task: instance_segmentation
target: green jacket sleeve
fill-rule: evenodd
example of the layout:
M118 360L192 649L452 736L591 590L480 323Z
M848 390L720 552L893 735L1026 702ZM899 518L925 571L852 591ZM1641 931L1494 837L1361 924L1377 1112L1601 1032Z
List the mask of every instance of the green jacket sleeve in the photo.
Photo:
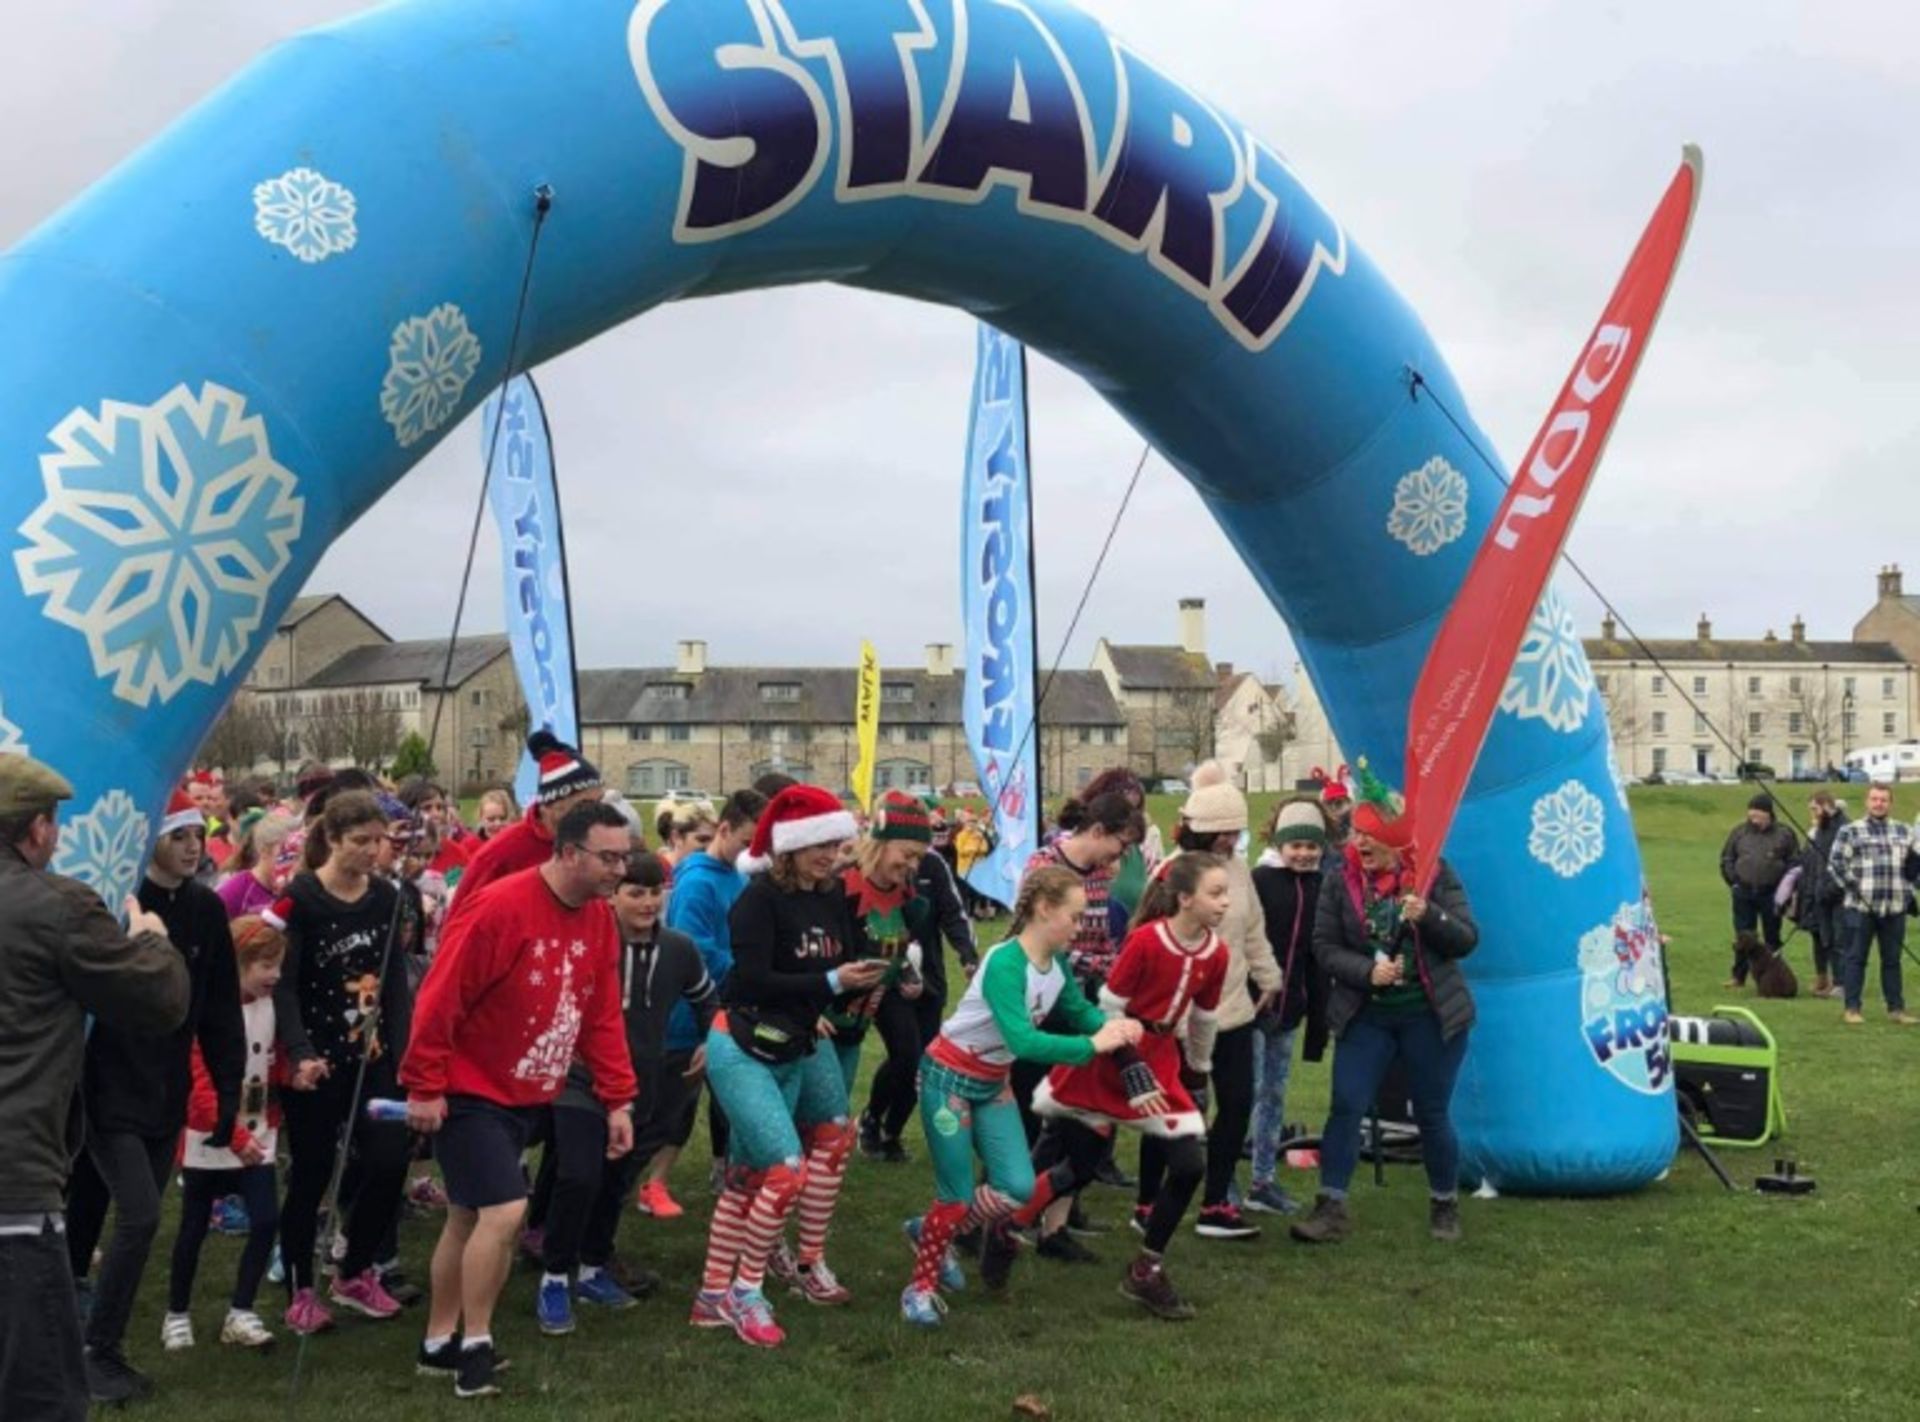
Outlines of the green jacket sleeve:
M65 907L60 971L66 991L92 1015L124 1030L158 1036L177 1030L188 1012L190 997L190 978L185 958L162 936L145 932L129 937L94 893L77 880L49 876Z
M1025 1001L1027 959L1017 945L993 954L983 970L982 992L1008 1051L1018 1060L1048 1065L1083 1065L1095 1057L1091 1036L1047 1033L1030 1022ZM1064 982L1059 1006L1074 1027L1089 1034L1104 1024L1104 1016L1091 1006L1064 968L1057 965L1054 970L1063 974Z

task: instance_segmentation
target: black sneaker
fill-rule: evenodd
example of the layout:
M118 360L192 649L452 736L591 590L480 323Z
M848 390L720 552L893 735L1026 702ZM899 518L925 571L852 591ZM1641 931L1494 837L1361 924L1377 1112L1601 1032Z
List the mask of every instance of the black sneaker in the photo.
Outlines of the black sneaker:
M1261 1233L1260 1228L1245 1219L1238 1207L1228 1201L1217 1205L1204 1207L1199 1212L1195 1227L1195 1233L1204 1238L1241 1241L1255 1239Z
M484 1343L469 1347L462 1343L459 1350L454 1390L456 1398L464 1400L497 1395L501 1390L495 1380L497 1369L492 1344Z
M118 1346L88 1346L83 1356L90 1400L97 1403L118 1404L145 1396L152 1391L152 1380L133 1367Z
M905 1164L910 1162L912 1157L898 1138L887 1138L880 1141L878 1159L884 1163L893 1164Z
M616 1282L636 1299L643 1299L653 1296L659 1289L663 1281L660 1274L637 1263L617 1257L607 1266L607 1271Z
M1457 1196L1443 1199L1435 1198L1430 1201L1430 1233L1432 1238L1443 1243L1458 1243L1463 1236Z
M1035 1252L1042 1257L1065 1263L1098 1263L1098 1256L1072 1236L1068 1230L1063 1228L1052 1233L1040 1236Z
M1170 1282L1160 1260L1142 1255L1129 1266L1120 1286L1121 1295L1140 1304L1157 1317L1169 1321L1185 1321L1194 1318L1195 1309L1181 1297Z
M1074 1236L1082 1238L1091 1237L1110 1232L1112 1227L1097 1222L1087 1215L1079 1198L1076 1195L1070 1208L1066 1227Z
M1019 1254L1019 1244L1011 1230L1002 1222L981 1230L978 1256L982 1281L985 1288L996 1292L1004 1289L1009 1281L1013 1265Z
M417 1354L416 1372L419 1376L437 1378L453 1377L458 1372L461 1342L460 1336L456 1333L451 1340L437 1349L430 1349L423 1339ZM493 1371L497 1374L507 1372L511 1366L510 1360L496 1352L493 1362Z
M1345 1200L1323 1194L1318 1197L1311 1213L1305 1219L1291 1225L1290 1234L1295 1240L1308 1243L1337 1243L1351 1234L1352 1222Z
M883 1160L885 1156L879 1125L868 1113L863 1112L859 1118L857 1143L860 1154L865 1158L876 1161Z
M425 1297L424 1291L408 1279L402 1270L394 1268L380 1274L380 1284L393 1299L404 1307L416 1305Z
M1124 1171L1113 1157L1109 1156L1103 1160L1096 1169L1094 1175L1095 1182L1113 1188L1125 1190L1134 1190L1138 1183L1135 1178Z

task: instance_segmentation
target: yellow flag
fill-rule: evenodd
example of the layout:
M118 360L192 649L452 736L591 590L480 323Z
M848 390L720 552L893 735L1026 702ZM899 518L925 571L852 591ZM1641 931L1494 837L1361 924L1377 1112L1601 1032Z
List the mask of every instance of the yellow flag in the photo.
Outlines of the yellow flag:
M851 774L851 788L863 811L871 812L873 784L876 768L876 752L880 713L881 686L879 661L871 641L862 641L856 704L856 731L860 756Z

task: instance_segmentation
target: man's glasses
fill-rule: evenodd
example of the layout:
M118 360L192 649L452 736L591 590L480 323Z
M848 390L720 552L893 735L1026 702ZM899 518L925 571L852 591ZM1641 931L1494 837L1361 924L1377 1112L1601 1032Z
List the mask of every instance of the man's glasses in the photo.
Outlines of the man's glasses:
M597 858L602 865L610 869L624 867L628 859L627 852L610 850L594 851L582 846L575 846L580 853Z

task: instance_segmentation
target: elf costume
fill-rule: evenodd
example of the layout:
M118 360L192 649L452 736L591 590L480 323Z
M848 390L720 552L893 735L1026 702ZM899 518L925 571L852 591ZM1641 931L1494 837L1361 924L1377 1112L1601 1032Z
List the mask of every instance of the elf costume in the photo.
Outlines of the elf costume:
M908 1229L916 1249L913 1277L902 1297L902 1316L923 1326L936 1326L942 1310L935 1287L960 1282L946 1255L951 1239L960 1231L1003 1221L1034 1193L1034 1173L1009 1078L1015 1060L1080 1068L1096 1059L1092 1038L1106 1020L1059 962L1034 965L1016 938L991 948L958 1006L926 1053L920 1071L920 1110L936 1178L936 1198L924 1217ZM989 1234L987 1273L990 1285L1002 1284L1007 1261L1003 1232ZM1055 1012L1068 1034L1044 1032L1039 1024ZM975 1155L985 1165L986 1183L975 1189Z

